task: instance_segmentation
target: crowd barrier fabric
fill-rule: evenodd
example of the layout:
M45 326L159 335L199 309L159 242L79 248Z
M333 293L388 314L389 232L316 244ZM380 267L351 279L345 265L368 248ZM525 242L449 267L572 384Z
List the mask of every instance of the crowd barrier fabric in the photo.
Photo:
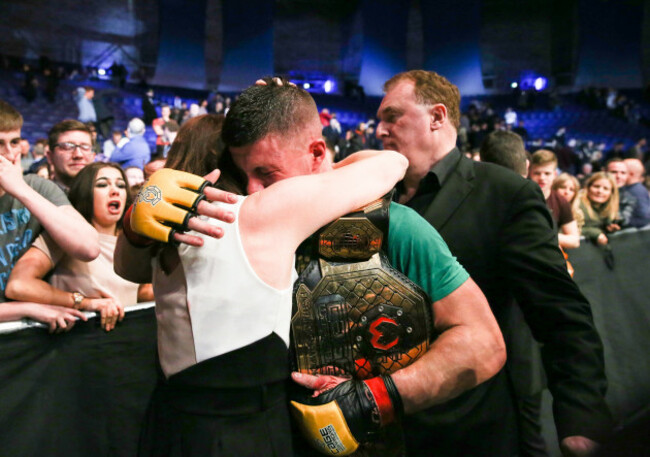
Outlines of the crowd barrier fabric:
M624 424L633 417L650 411L650 229L622 231L609 239L610 252L583 240L581 248L569 252L569 257L576 270L574 278L581 290L591 303L595 323L603 340L606 371L608 382L607 400L616 420Z
M156 358L156 330L153 304L128 309L125 318L112 332L105 332L99 326L99 319L92 317L86 322L78 321L68 333L50 334L42 325L23 322L0 324L0 456L24 457L39 456L91 456L132 457L137 454L137 443L140 426L157 379Z
M628 452L644 440L638 433L637 429L647 423L650 414L650 229L636 230L632 229L619 232L610 237L609 248L597 246L583 239L580 248L568 251L570 261L575 268L574 279L591 304L595 324L603 341L606 373L608 381L607 402L617 423L617 433L611 444L617 448L613 455L620 457L643 455ZM542 426L547 444L549 457L561 457L552 416L551 395L545 390L542 412ZM633 437L621 444L621 438L628 435Z

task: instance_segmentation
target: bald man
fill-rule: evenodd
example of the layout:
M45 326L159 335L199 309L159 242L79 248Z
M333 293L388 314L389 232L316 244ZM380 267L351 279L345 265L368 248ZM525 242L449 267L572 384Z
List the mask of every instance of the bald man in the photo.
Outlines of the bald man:
M629 226L639 228L650 224L650 196L647 189L644 185L645 170L641 160L634 158L630 158L623 160L628 172L626 184L624 188L626 192L632 195L636 201L629 222Z

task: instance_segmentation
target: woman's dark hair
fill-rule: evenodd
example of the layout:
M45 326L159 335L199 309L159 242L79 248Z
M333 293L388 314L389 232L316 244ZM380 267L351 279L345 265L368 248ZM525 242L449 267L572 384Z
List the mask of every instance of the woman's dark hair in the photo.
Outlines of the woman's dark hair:
M246 184L246 176L235 166L230 154L224 146L221 136L221 131L225 116L216 114L208 114L192 118L183 123L168 153L165 167L188 172L201 176L206 175L218 167L221 171L221 175L215 186L234 193L243 194Z
M91 224L94 213L94 186L96 177L99 171L104 168L113 168L119 171L126 184L128 182L123 169L118 164L110 163L95 162L88 165L81 170L74 179L71 185L69 192L68 197L73 207ZM119 230L122 226L122 221L124 214L132 202L132 196L127 184L126 187L126 201L122 215L117 225Z

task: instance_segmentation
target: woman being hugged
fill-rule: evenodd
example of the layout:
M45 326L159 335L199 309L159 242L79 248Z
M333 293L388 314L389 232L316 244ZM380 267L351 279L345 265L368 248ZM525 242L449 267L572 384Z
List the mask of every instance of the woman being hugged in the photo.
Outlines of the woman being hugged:
M608 234L620 230L620 225L618 224L619 212L619 198L617 186L613 178L609 173L603 172L597 172L588 178L575 201L576 208L580 210L584 216L584 224L582 228L582 235L599 245L608 245Z
M119 165L99 162L86 166L76 177L70 189L69 198L72 204L95 228L99 234L101 251L98 258L90 262L83 262L65 255L58 245L46 234L41 235L30 249L20 258L11 274L7 287L7 297L20 301L40 303L86 311L97 311L101 316L101 327L110 332L124 316L124 307L135 304L138 300L138 284L127 281L116 275L113 270L113 254L124 213L131 200L124 173ZM51 273L49 283L42 279Z

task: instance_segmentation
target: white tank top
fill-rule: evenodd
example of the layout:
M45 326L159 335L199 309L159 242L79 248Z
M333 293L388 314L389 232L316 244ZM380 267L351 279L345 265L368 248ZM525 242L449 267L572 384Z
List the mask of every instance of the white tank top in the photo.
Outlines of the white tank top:
M239 212L246 197L240 197L239 202L228 207L236 216L235 223L227 224L214 219L206 219L211 224L223 228L225 234L220 240L192 232L203 239L204 245L200 247L181 245L178 250L186 283L186 303L157 303L159 323L159 345L161 360L167 376L195 364L249 345L275 332L289 347L289 339L293 283L297 277L295 268L292 273L292 283L287 289L279 290L267 284L258 277L249 262L244 251L239 229ZM192 334L179 338L178 334L184 327ZM165 367L165 359L177 359L173 366ZM185 325L181 316L188 317L190 325ZM181 341L183 346L192 344L193 348L177 346ZM166 353L173 350L176 354Z

